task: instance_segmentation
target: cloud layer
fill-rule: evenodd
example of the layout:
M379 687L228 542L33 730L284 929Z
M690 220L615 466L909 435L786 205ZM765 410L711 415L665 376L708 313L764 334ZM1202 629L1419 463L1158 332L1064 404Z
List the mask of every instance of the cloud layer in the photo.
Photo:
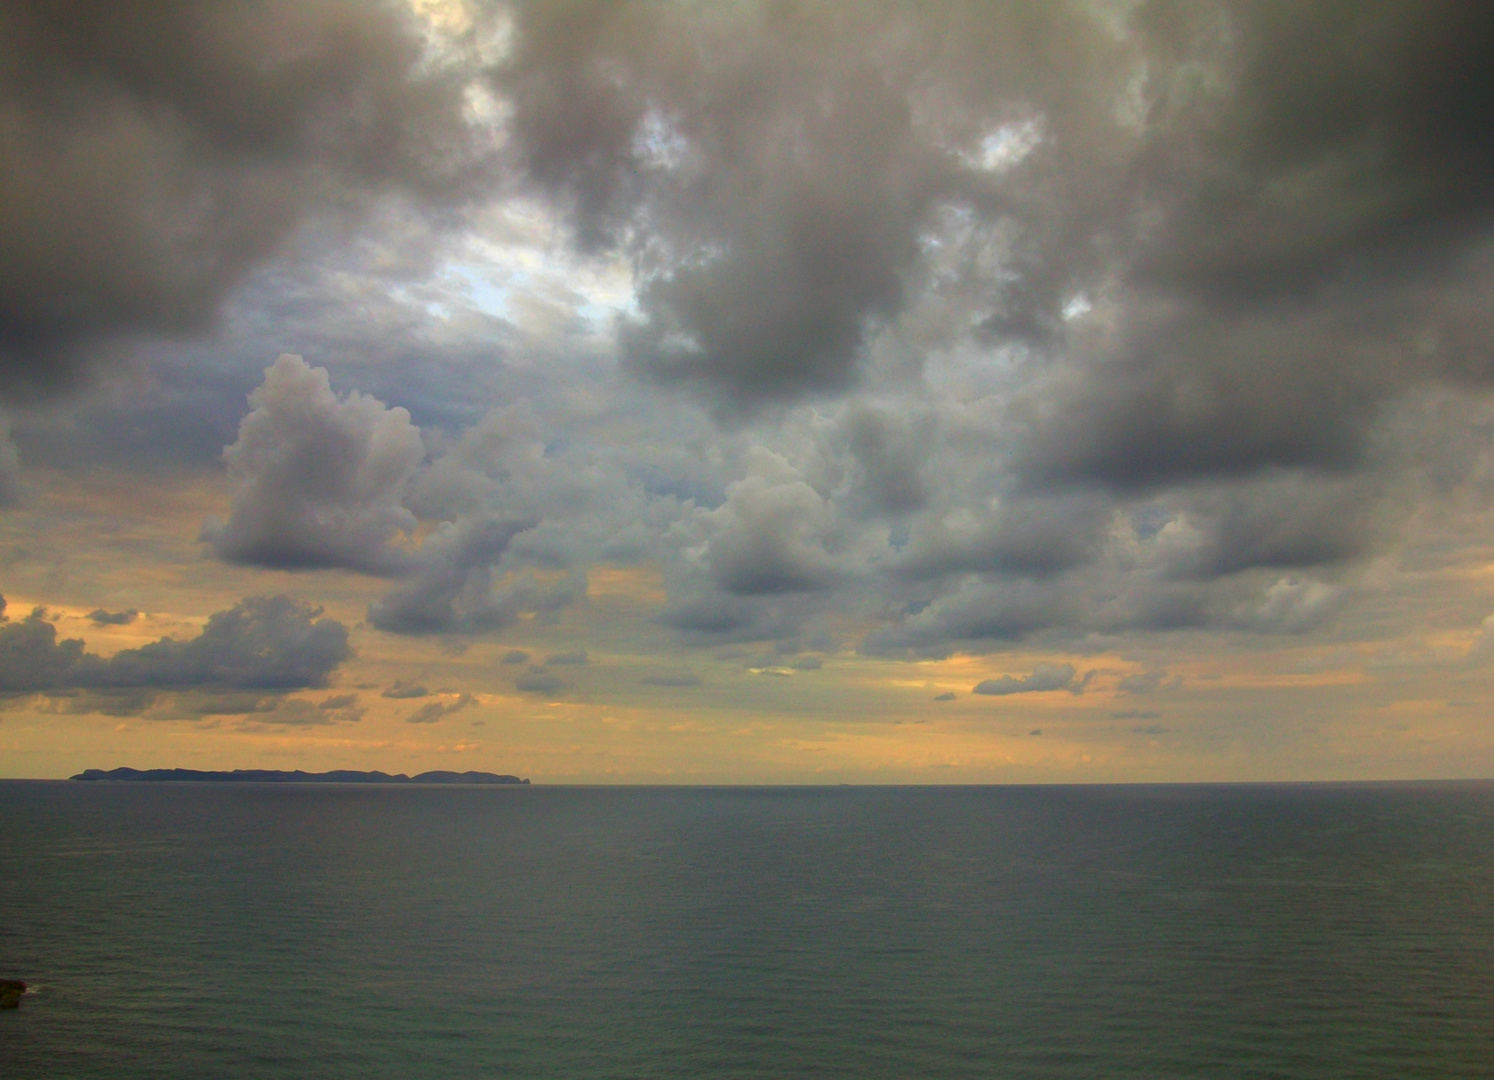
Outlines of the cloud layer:
M4 17L15 71L0 92L15 151L1 167L0 354L38 386L78 363L119 361L102 340L199 328L204 345L165 354L162 381L232 417L261 376L226 459L233 505L202 533L220 560L261 569L337 568L391 578L367 612L374 630L401 635L489 635L586 615L592 568L647 568L664 590L633 610L637 640L843 643L867 655L908 658L1038 647L1102 648L1172 636L1305 638L1341 625L1414 544L1465 548L1449 523L1491 505L1494 419L1494 97L1482 76L1494 57L1494 18L1477 5L1413 2L1265 4L1221 2L637 5L449 6L441 17L326 3L212 10L167 6L137 27L95 11L66 26L47 5L13 5ZM20 492L19 473L49 416L20 404L14 446L0 435L0 503ZM1072 667L1024 664L977 694L1083 688ZM49 638L37 670L103 671ZM516 671L518 690L556 694L565 684L546 666ZM145 424L123 397L112 415L120 431ZM196 429L173 412L163 444Z

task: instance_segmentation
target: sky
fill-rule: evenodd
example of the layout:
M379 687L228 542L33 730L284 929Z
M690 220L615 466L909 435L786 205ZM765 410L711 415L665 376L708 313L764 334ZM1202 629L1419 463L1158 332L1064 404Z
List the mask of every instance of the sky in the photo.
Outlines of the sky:
M1488 777L1494 767L1494 6L1433 0L891 3L490 3L432 0L95 4L6 0L0 22L0 776L58 778L86 768L481 769L552 783L987 783Z

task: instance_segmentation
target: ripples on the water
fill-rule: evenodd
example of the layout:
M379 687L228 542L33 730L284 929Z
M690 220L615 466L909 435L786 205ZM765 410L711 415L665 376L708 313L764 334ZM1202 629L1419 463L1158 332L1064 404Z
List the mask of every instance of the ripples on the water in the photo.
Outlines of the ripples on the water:
M885 789L617 789L154 785L0 782L0 974L36 984L19 1011L0 1013L0 1078L500 1077L993 1077L1426 1078L1494 1076L1494 785Z

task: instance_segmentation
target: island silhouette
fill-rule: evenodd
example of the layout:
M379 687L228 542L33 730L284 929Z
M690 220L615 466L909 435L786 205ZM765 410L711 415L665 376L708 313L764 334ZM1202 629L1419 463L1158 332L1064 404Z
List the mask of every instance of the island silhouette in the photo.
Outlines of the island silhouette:
M80 781L185 781L208 782L408 784L482 784L529 785L530 780L510 775L472 771L458 772L440 770L423 772L412 777L405 774L389 774L379 771L336 770L318 773L295 771L254 769L238 769L230 771L208 771L176 768L140 770L122 767L111 770L90 769L69 778Z

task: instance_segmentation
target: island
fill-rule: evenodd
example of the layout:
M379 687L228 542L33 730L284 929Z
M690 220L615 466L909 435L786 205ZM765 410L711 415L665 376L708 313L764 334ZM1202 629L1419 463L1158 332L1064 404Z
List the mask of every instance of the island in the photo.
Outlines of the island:
M281 770L239 769L228 771L205 771L186 769L147 769L117 768L112 770L90 769L69 778L76 781L220 782L293 783L420 784L511 785L530 785L529 779L515 776L472 771L458 772L440 770L423 772L412 777L404 774L389 774L378 771L337 770L320 773Z

